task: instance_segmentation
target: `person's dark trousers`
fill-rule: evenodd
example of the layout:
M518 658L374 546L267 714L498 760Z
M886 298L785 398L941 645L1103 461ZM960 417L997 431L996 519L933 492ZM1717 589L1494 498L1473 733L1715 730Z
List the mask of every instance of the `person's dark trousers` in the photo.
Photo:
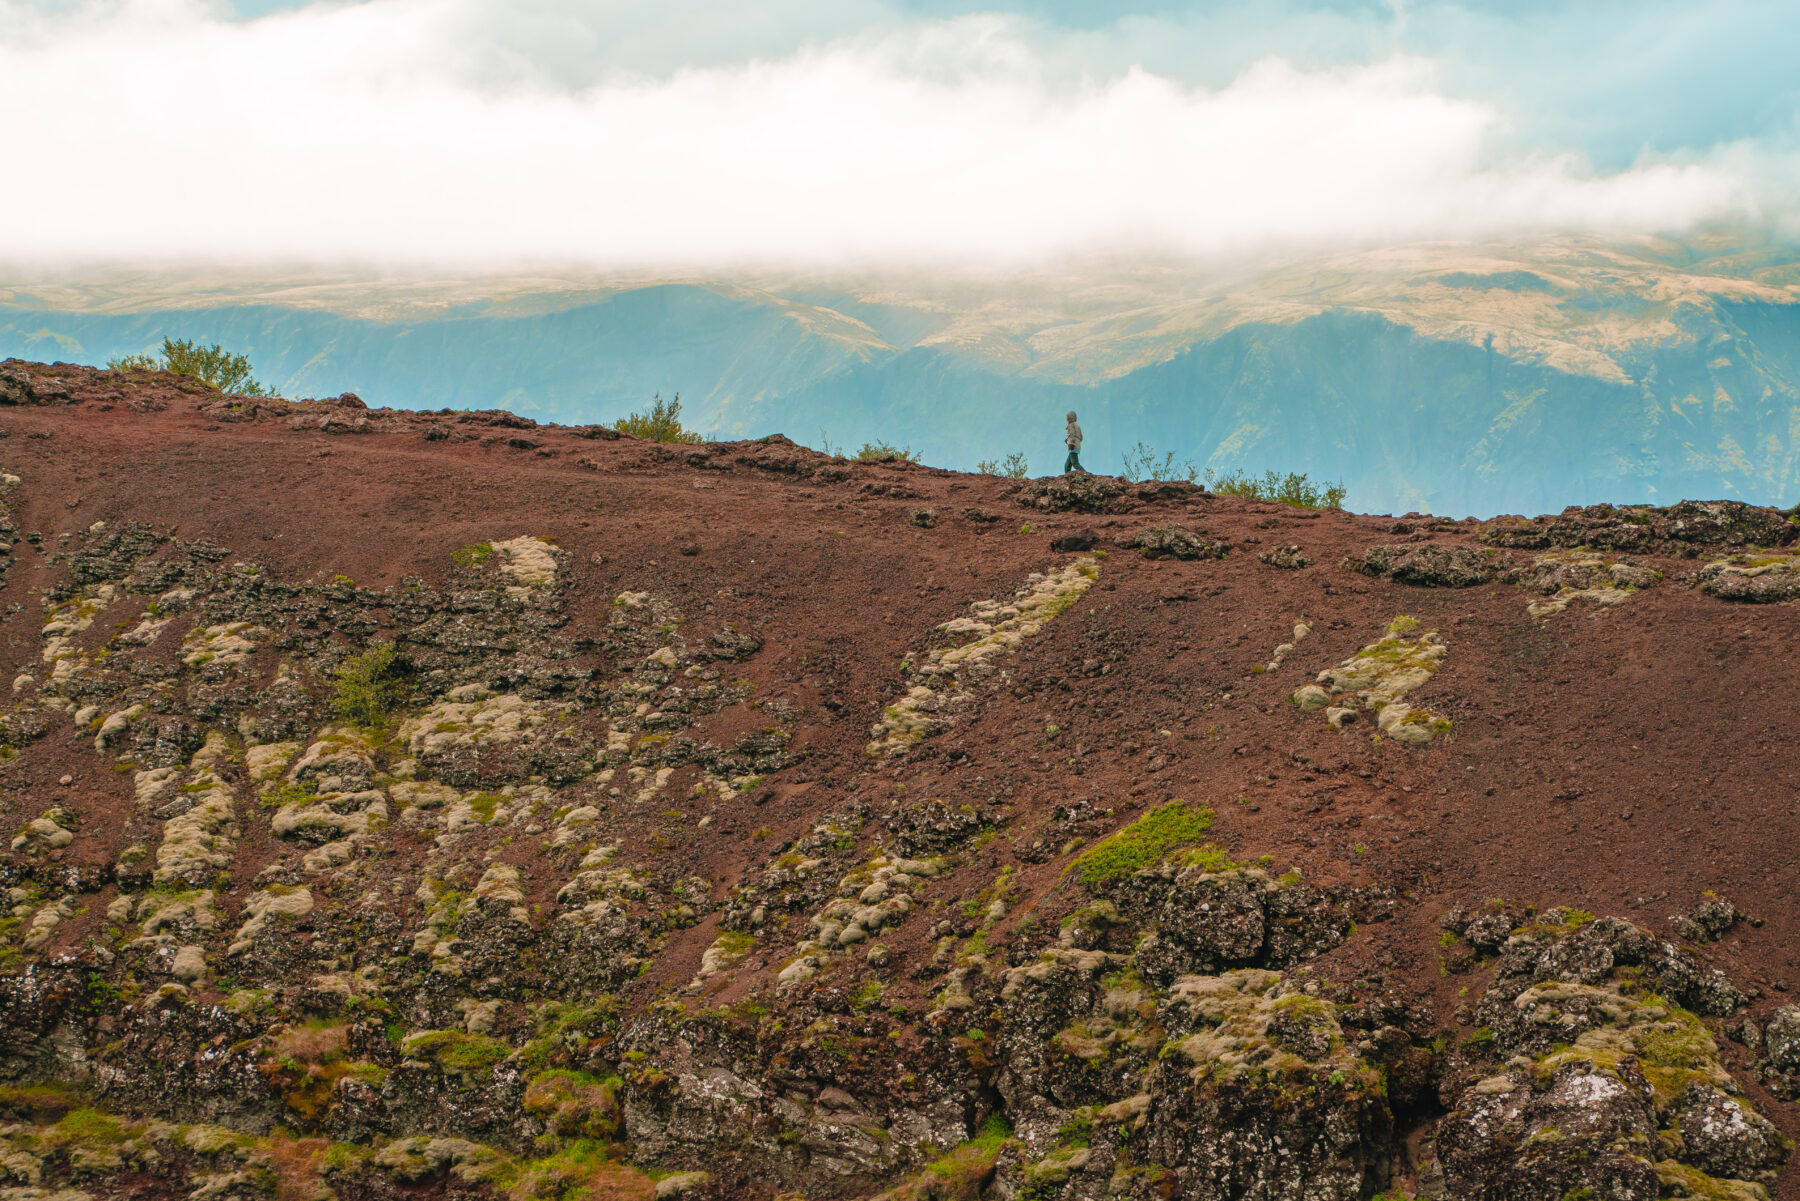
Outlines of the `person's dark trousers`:
M1085 471L1079 462L1078 451L1071 449L1067 458L1064 469L1064 474L1074 471Z

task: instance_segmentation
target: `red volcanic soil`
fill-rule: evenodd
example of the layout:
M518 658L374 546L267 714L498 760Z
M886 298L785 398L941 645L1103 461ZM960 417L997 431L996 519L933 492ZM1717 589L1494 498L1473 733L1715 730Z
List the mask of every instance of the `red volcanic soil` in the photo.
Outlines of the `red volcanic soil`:
M1430 998L1447 1026L1473 977L1440 971L1437 926L1446 908L1496 900L1620 915L1664 937L1712 891L1747 915L1719 942L1695 949L1753 995L1752 1014L1800 999L1800 687L1800 645L1791 604L1728 604L1693 585L1700 559L1658 551L1631 556L1665 577L1614 608L1582 603L1538 620L1519 586L1417 587L1348 571L1339 561L1375 545L1479 546L1484 524L1313 511L1184 489L1124 494L1117 513L1050 512L1030 505L1024 483L892 461L841 462L779 440L673 447L474 415L365 411L354 404L257 402L79 369L31 369L40 402L0 409L0 468L19 477L12 520L20 532L3 585L5 677L39 669L41 599L63 534L139 521L189 541L207 539L291 583L345 576L376 590L416 576L443 587L458 547L528 534L560 542L573 624L597 630L618 593L653 588L699 622L754 629L765 647L745 668L760 703L790 713L805 760L768 780L759 796L676 841L684 869L728 889L778 845L852 797L879 813L897 798L936 798L998 812L1009 835L986 844L983 872L1013 865L1021 894L1009 923L1048 907L1071 856L1029 852L1059 808L1092 805L1102 833L1171 798L1207 803L1232 856L1299 868L1314 883L1386 883L1403 892L1394 920L1366 927L1313 970L1342 979L1381 968ZM1009 677L916 752L887 761L867 754L871 724L907 688L899 665L976 600L1009 596L1028 574L1072 561L1051 542L1085 530L1105 553L1098 583L1009 660ZM1421 749L1374 738L1366 719L1340 732L1289 695L1376 638L1400 614L1438 632L1448 648L1439 673L1408 699L1453 722L1450 734ZM34 745L0 772L5 820L31 818L67 772L98 807L128 803L130 790L85 744L58 737ZM1117 542L1174 522L1230 547L1223 559L1151 561ZM707 921L678 942L640 986L687 979L713 934ZM760 713L741 706L708 716L706 732L722 742L757 727ZM1790 1136L1800 1136L1797 1113L1739 1074L1761 1109ZM928 954L930 924L921 920L892 941L902 961ZM1258 556L1295 544L1312 564L1288 570ZM1313 628L1277 668L1265 669L1300 620ZM84 838L78 856L101 865L118 847ZM1788 1164L1776 1194L1800 1198L1800 1164ZM1748 1063L1741 1045L1720 1040L1735 1068Z

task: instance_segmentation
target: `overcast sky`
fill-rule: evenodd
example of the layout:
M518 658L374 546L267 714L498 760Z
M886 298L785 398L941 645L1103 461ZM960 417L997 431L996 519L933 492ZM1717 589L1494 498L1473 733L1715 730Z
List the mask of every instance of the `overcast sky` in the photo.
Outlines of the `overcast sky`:
M1272 248L1559 231L1656 232L1717 220L1776 222L1792 233L1800 196L1800 26L1792 0L1585 0L1106 4L1056 0L989 8L938 0L392 0L294 4L271 0L0 0L0 104L11 170L0 196L0 258L63 264L102 259L342 260L499 265L529 259L630 267L866 263L1033 263L1068 254L1238 255Z

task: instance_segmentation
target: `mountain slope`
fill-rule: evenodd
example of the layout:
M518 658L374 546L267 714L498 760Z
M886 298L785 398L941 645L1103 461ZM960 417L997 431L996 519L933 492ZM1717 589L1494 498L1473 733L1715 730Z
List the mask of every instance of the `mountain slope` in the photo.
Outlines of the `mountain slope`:
M0 310L0 352L93 361L154 346L165 333L224 342L251 355L266 380L292 396L352 391L408 407L507 407L563 421L614 421L656 394L682 393L689 425L724 438L780 431L810 443L885 439L957 468L1020 450L1040 472L1060 464L1061 413L1082 411L1090 466L1113 471L1140 441L1202 469L1297 470L1345 481L1358 508L1459 514L1541 510L1600 499L1654 501L1689 495L1736 495L1785 506L1800 500L1795 417L1800 396L1800 254L1745 234L1617 245L1570 239L1523 247L1439 245L1393 248L1226 270L1116 269L1005 280L756 278L735 282L531 278L450 283L339 280L146 282L20 287Z
M19 1198L149 1196L774 1201L774 1197L1354 1201L1378 1195L1800 1198L1800 1170L1784 1141L1800 1130L1800 911L1794 762L1800 522L1736 502L1579 511L1544 520L1394 521L1081 477L1022 485L897 462L836 460L778 440L667 447L489 413L439 415L219 396L184 378L0 363L0 654L12 682L0 721L0 1169Z
M123 314L0 309L0 342L25 354L56 348L58 356L100 361L157 346L165 335L226 343L250 355L267 382L294 396L359 389L374 396L402 394L413 408L489 408L503 404L547 416L591 420L597 407L613 415L624 397L635 405L655 391L684 393L718 409L820 376L889 348L869 327L840 314L731 289L669 285L635 289L592 301L517 315L450 315L428 320L388 321L343 316L324 310L253 305Z

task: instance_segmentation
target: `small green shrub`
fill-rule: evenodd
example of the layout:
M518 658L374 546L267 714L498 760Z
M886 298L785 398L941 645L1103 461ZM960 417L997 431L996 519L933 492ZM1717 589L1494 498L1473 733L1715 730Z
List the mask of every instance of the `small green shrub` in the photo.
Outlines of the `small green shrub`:
M336 682L332 708L340 717L356 725L373 730L385 729L391 712L404 696L404 682L396 666L396 654L392 644L379 644L345 660L333 672Z
M254 379L252 366L247 356L228 351L218 344L202 347L193 341L164 338L161 358L142 354L125 356L108 361L109 369L123 371L164 371L193 378L222 392L262 397L271 395L270 391Z
M1024 454L1020 452L1009 453L1003 460L986 459L978 462L976 469L978 473L1012 479L1025 479L1028 474L1028 463Z
M451 556L455 563L468 567L477 567L485 563L493 553L493 544L487 540L457 549Z
M1141 441L1123 455L1122 475L1127 481L1137 482L1146 480L1159 481L1183 480L1193 484L1197 479L1200 473L1191 461L1185 461L1178 467L1174 464L1174 452L1167 452L1159 460L1154 448Z
M1077 859L1073 867L1084 884L1092 886L1135 872L1160 860L1174 847L1200 841L1213 823L1213 813L1206 805L1194 809L1180 800L1159 807L1100 842Z
M920 454L909 447L897 447L883 440L878 440L871 442L865 442L855 455L858 460L868 461L892 458L915 463L922 461Z
M637 439L662 443L698 443L704 440L701 435L682 426L680 420L681 401L678 393L671 401L664 401L657 393L648 412L633 413L616 424L618 432Z
M1239 470L1217 475L1209 469L1205 474L1206 487L1213 493L1281 503L1295 507L1311 509L1340 509L1348 491L1341 483L1315 484L1303 473L1267 471L1259 478Z

